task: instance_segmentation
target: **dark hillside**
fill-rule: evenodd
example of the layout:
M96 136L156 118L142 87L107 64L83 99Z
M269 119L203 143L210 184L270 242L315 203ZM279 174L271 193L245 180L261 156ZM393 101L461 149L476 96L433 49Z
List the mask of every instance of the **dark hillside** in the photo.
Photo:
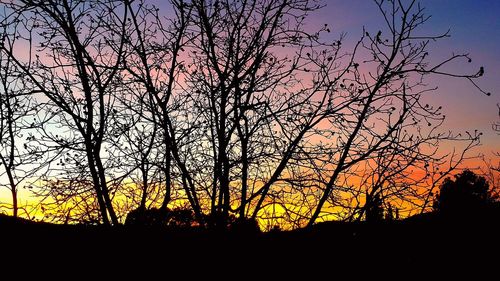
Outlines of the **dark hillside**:
M499 262L498 238L500 233L497 222L483 221L450 222L432 213L400 221L376 224L331 222L318 224L311 228L287 232L276 232L246 235L241 233L218 232L196 229L174 230L147 228L110 227L69 225L56 225L19 220L0 215L1 240L10 242L3 245L4 253L15 256L20 260L33 255L39 257L34 265L57 260L62 269L79 268L85 272L89 269L84 265L93 260L105 259L107 264L135 270L140 267L153 268L155 272L165 266L176 272L186 271L196 275L203 274L213 275L220 270L240 272L257 276L269 269L271 275L282 276L301 274L318 274L322 272L354 270L357 274L365 274L406 272L410 271L425 275L430 269L445 272L455 269L476 274L491 271Z

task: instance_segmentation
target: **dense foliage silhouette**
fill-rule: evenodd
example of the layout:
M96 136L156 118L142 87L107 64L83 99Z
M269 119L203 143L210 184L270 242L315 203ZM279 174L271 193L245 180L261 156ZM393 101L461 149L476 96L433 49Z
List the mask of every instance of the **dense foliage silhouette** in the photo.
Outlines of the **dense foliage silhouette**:
M372 196L367 196L367 202L365 207L366 209L366 221L371 222L380 222L385 219L384 218L384 206L379 194L376 194Z
M497 211L498 207L498 196L494 194L493 190L484 177L480 176L469 170L464 170L463 172L455 176L455 180L448 178L445 179L440 188L440 192L436 196L433 207L435 211L445 216L459 217L468 216L489 216L493 212Z

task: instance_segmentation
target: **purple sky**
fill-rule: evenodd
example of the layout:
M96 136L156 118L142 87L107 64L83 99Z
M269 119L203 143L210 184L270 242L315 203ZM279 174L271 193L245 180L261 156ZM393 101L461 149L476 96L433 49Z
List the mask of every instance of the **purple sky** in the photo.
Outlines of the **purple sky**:
M500 121L496 104L500 102L500 1L494 0L422 0L421 5L431 17L422 29L421 34L434 35L443 33L450 29L451 37L442 40L431 47L431 55L437 58L442 58L448 56L453 52L458 53L468 52L474 61L470 64L456 65L453 71L462 72L476 71L480 66L484 66L486 71L484 77L479 80L479 85L492 94L489 98L476 90L473 85L464 80L440 77L430 80L431 84L439 87L438 94L433 96L432 103L443 106L444 112L447 116L446 127L457 132L477 129L484 133L482 150L485 154L489 154L493 151L500 151L500 136L492 131L492 122ZM329 23L337 34L342 31L348 33L347 41L354 41L361 35L363 25L369 30L376 30L382 24L380 14L375 3L369 0L325 0L326 7L311 19L313 23Z

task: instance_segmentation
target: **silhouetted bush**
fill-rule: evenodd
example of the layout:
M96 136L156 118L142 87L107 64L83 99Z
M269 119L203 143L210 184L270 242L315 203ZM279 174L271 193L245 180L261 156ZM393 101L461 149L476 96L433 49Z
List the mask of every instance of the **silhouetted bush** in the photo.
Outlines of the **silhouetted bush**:
M451 216L459 218L466 216L490 216L498 212L498 202L495 201L499 198L494 196L485 178L477 175L473 172L469 170L465 170L460 174L456 175L454 180L446 178L440 188L440 193L436 196L433 207L435 211L445 216Z
M225 216L219 212L216 212L203 216L201 224L207 229L211 229L226 230L237 221L237 219L234 215L230 214L226 216Z
M183 208L177 208L168 212L167 221L167 223L168 227L173 228L187 228L194 227L199 225L192 210Z
M384 213L383 202L381 199L379 194L378 193L374 195L369 195L368 194L365 208L366 208L365 220L368 222L380 222L384 220Z
M251 234L260 233L260 228L258 223L255 219L249 218L245 218L241 219L237 219L229 225L229 229L234 232L245 234Z
M386 221L390 221L399 220L399 209L396 207L389 203L387 209L385 213L385 219Z
M161 209L153 208L149 209L139 208L129 212L124 225L131 226L162 227L175 228L187 228L199 225L196 221L194 214L191 210L183 208L177 208L172 210L168 209Z
M163 227L167 226L168 220L168 215L169 210L157 209L158 208L147 209L143 208L139 208L133 210L128 213L125 222L125 226L138 226L159 227Z
M200 227L210 229L229 230L233 232L244 233L259 233L260 229L257 221L253 219L249 218L240 219L233 215L229 215L224 223L220 216L212 215L207 215L202 218L201 222L197 220L193 211L185 208L167 209L162 210L162 209L153 208L149 209L139 208L129 212L124 225L128 226L161 227L175 229L182 229L194 227Z

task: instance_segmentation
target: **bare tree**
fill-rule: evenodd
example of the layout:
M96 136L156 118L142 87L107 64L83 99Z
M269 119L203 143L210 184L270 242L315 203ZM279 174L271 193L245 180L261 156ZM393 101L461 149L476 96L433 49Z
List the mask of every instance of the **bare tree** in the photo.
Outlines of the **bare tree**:
M171 1L174 16L170 18L165 18L160 15L157 8L141 1L138 3L125 2L131 19L131 32L124 47L130 52L123 66L126 73L124 79L123 92L127 93L128 97L122 100L123 107L131 114L135 116L140 116L139 124L145 128L142 135L147 138L147 148L138 147L136 151L141 154L140 161L143 191L143 203L147 192L147 169L152 169L157 179L157 186L163 186L164 194L159 207L165 210L169 204L176 200L187 200L196 217L201 220L202 212L191 171L180 149L184 141L190 134L190 123L182 105L185 98L177 96L175 92L182 88L182 75L185 65L181 54L192 36L187 30L189 24L192 7L183 1ZM180 192L177 187L182 187ZM140 207L145 208L142 203Z
M197 34L190 49L191 68L188 73L188 92L184 94L191 96L192 115L200 119L196 143L204 149L192 152L192 159L203 159L197 166L204 171L199 182L211 183L203 190L209 199L211 213L218 224L225 225L230 213L237 213L242 220L248 216L255 219L274 191L272 187L280 188L278 183L288 177L287 169L293 165L293 158L297 157L307 132L321 121L321 108L327 103L327 95L322 83L308 83L301 85L301 75L320 80L325 77L316 77L311 71L315 66L316 60L310 56L311 49L324 47L323 64L332 71L337 70L332 58L336 55L336 47L319 42L319 34L328 30L327 26L311 34L303 30L305 15L321 7L313 1L283 1L261 2L252 1L234 2L220 2L194 1L193 30Z
M41 141L53 143L62 150L71 151L71 157L59 157L59 165L63 166L62 172L74 172L68 167L72 164L81 168L87 173L84 177L90 176L102 219L105 224L118 224L118 219L113 207L112 197L113 191L108 189L106 169L103 156L103 147L108 137L107 130L109 115L112 109L118 67L123 59L123 34L125 30L128 10L123 8L121 1L35 1L27 0L3 4L11 13L3 21L22 22L24 28L14 35L23 39L30 49L27 60L16 50L3 45L1 50L12 59L25 77L35 86L34 92L43 93L47 101L43 104L45 111L45 125L41 133L45 138ZM122 23L122 33L113 33L107 28L107 22L116 19ZM86 165L81 165L82 160Z
M9 56L4 53L0 53L0 168L0 177L6 177L7 183L0 182L1 186L5 186L9 189L12 196L11 208L13 217L18 217L20 207L18 201L18 191L21 184L27 185L26 180L33 176L37 172L37 167L35 163L41 156L39 152L32 151L28 144L33 137L33 131L35 126L32 120L36 112L35 108L36 104L34 99L29 94L30 83L25 80L23 76L18 70L17 66ZM9 26L2 23L0 36L1 44L10 49L14 47L15 43L15 37L10 35L16 31L16 26Z

